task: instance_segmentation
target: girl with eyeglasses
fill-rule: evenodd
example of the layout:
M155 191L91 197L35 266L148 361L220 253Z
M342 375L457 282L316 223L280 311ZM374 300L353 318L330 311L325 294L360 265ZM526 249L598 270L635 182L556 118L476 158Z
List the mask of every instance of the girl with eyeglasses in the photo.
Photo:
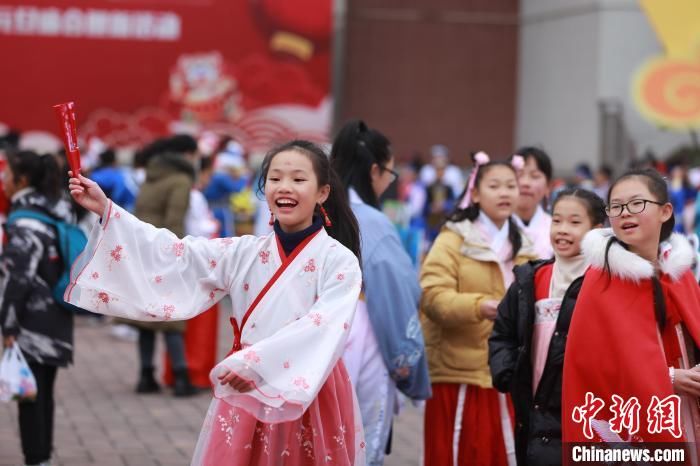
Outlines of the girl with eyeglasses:
M675 220L665 181L655 170L646 169L628 172L616 180L609 191L606 210L612 228L593 230L584 238L583 251L592 266L586 273L571 322L564 362L563 421L563 442L697 442L698 400L700 393L700 370L695 365L697 348L700 341L700 290L690 269L694 256L692 248L682 235L673 233ZM564 463L570 461L569 452L564 450Z
M351 208L360 226L363 279L363 289L343 357L357 394L363 421L366 443L367 465L383 465L385 452L390 450L390 433L398 391L415 400L426 400L431 394L423 337L418 319L418 306L421 290L410 258L403 248L397 230L380 208L379 199L382 194L396 178L389 140L377 130L369 128L361 120L353 120L343 126L334 140L330 156L331 165L340 176L349 195Z

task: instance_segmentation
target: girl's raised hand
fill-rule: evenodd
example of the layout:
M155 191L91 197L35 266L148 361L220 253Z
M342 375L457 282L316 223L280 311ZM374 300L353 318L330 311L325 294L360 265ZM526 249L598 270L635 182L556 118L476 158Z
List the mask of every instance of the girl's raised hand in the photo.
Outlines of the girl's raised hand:
M72 171L69 171L70 180L69 181L69 188L71 195L79 205L96 214L102 216L108 204L109 200L97 183L79 174L79 178L73 177Z

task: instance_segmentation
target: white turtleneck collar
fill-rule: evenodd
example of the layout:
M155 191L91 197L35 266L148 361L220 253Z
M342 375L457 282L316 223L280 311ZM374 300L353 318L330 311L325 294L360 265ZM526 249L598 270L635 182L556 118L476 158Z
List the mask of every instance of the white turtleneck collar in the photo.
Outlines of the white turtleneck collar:
M483 211L480 211L477 220L482 226L487 236L486 240L490 247L495 252L500 251L503 246L509 239L509 222L507 219L500 229Z

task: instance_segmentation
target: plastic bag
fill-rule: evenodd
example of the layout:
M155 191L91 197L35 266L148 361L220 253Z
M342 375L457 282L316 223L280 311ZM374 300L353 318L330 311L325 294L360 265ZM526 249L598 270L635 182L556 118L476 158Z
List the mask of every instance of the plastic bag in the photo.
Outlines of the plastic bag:
M6 348L0 361L0 401L7 402L11 400L30 400L36 398L37 388L36 381L33 374L22 353L16 341L11 348Z

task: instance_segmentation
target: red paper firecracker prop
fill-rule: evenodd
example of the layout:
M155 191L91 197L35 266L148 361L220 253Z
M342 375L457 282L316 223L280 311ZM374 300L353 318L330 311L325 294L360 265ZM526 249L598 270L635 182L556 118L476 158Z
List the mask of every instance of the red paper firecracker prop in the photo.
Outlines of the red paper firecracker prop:
M77 138L77 132L75 118L75 105L73 101L53 106L57 116L61 130L63 141L70 169L73 173L73 176L77 176L80 172L80 155Z

